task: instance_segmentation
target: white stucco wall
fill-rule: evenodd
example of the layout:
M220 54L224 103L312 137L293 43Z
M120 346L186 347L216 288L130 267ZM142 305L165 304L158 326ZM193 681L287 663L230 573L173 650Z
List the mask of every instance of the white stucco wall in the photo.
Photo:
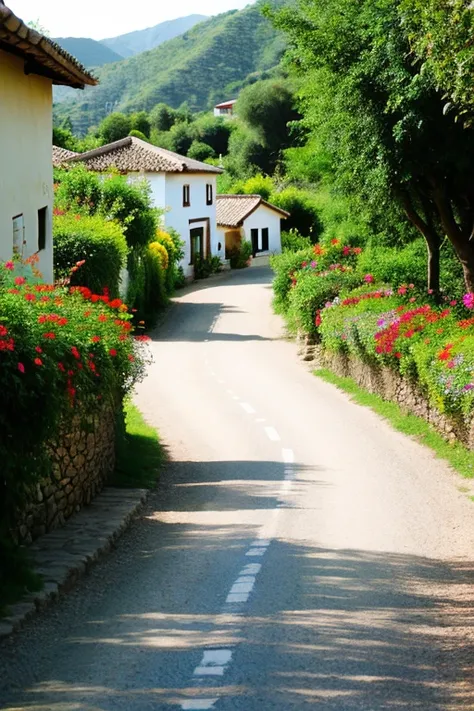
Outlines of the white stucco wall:
M53 281L53 254L51 221L53 204L52 145L52 81L35 75L24 75L24 61L0 50L0 261L11 259L13 251L13 231L12 218L20 214L24 216L24 235L23 256L27 258L38 251L38 209L47 207L46 248L39 253L39 267L46 281Z
M262 228L269 228L269 253L281 253L281 216L264 205L260 205L243 223L243 228L246 240L251 241L251 229L259 229L259 250L261 250L262 244Z
M193 271L190 261L191 256L190 237L190 229L198 225L189 222L193 220L203 220L209 217L210 232L211 254L225 258L225 246L217 231L216 218L216 175L209 173L196 174L182 173L166 173L165 178L165 203L166 211L164 217L164 223L166 227L172 227L178 232L185 243L185 256L182 263L185 274L189 276ZM183 187L187 183L190 187L190 207L183 207ZM213 188L213 205L206 205L206 184L211 184ZM221 240L221 250L217 249Z

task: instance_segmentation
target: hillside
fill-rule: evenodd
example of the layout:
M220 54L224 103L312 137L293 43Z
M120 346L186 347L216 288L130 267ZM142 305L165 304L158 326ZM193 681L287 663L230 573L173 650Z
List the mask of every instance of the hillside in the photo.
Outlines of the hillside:
M90 87L70 101L55 106L55 114L58 119L70 117L76 130L84 133L90 125L96 125L106 114L109 107L122 111L150 110L157 103L164 102L176 108L186 101L193 111L209 109L213 104L228 98L229 86L239 84L250 74L267 70L278 64L284 48L284 39L261 14L259 4L255 4L240 11L233 11L216 16L202 23L180 36L161 45L155 49L117 63L104 66L97 71L101 84L97 87Z
M85 66L89 68L94 67L99 67L109 63L120 61L125 56L111 49L100 42L89 38L65 37L60 37L53 40L75 57Z
M194 14L191 15L160 23L153 27L138 31L132 32L112 38L101 40L101 43L120 55L125 58L153 49L163 43L180 35L189 30L198 23L208 19L205 15Z

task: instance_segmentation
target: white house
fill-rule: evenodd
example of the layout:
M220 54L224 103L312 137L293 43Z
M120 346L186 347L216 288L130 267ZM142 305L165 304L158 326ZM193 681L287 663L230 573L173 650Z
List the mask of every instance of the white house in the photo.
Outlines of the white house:
M51 160L52 132L52 84L60 84L80 88L98 83L77 61L54 42L28 27L0 0L0 254L0 260L9 261L15 253L27 258L37 253L39 257L39 267L46 281L53 280L52 216L53 196L53 180Z
M186 276L192 276L196 255L206 256L217 255L223 259L225 255L224 243L217 232L216 217L216 179L218 174L223 173L222 169L180 155L153 145L135 137L128 137L107 145L73 157L68 160L69 164L77 162L83 163L91 170L107 173L113 166L122 173L134 177L146 178L151 186L154 205L165 210L163 219L165 228L173 228L178 232L185 243L185 255L182 264Z
M221 241L225 244L226 254L233 248L239 245L242 240L251 241L253 250L253 256L263 253L281 253L281 220L289 217L289 213L267 202L259 195L217 195L217 226Z
M214 108L214 116L218 117L221 116L232 116L234 113L234 108L237 101L234 99L217 104Z

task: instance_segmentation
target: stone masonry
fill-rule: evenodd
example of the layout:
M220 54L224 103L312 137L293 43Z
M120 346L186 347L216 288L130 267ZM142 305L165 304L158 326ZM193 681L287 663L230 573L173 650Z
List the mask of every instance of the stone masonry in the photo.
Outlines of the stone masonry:
M45 533L64 525L65 521L73 514L89 503L103 487L115 464L115 415L112 408L104 408L101 414L93 417L75 416L70 426L58 439L58 443L50 445L51 459L51 475L40 481L31 491L28 501L19 514L15 534L19 542L28 544Z
M298 335L299 354L302 359L318 366L329 370L342 377L350 377L361 387L387 400L394 401L405 410L426 420L447 440L451 442L458 441L470 449L474 449L474 420L467 422L460 417L456 418L448 414L440 412L430 401L428 395L423 392L415 381L403 376L390 368L375 364L370 364L350 355L330 352L326 350L310 336Z

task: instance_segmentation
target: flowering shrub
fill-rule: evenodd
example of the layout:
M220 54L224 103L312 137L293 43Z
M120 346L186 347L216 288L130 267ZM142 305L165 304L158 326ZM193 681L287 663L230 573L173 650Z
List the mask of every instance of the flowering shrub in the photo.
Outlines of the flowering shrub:
M162 270L165 271L169 268L169 259L168 252L165 246L161 243L157 241L149 243L149 248L156 256L159 259Z
M76 412L91 414L99 411L104 404L114 406L142 375L144 363L139 344L130 336L131 322L127 307L118 298L111 298L107 293L95 294L86 287L73 287L70 291L42 283L20 264L7 263L0 265L0 375L2 383L0 390L0 455L2 463L2 476L0 482L0 535L8 528L9 518L22 496L25 484L44 472L47 466L46 443L55 439L63 423Z

